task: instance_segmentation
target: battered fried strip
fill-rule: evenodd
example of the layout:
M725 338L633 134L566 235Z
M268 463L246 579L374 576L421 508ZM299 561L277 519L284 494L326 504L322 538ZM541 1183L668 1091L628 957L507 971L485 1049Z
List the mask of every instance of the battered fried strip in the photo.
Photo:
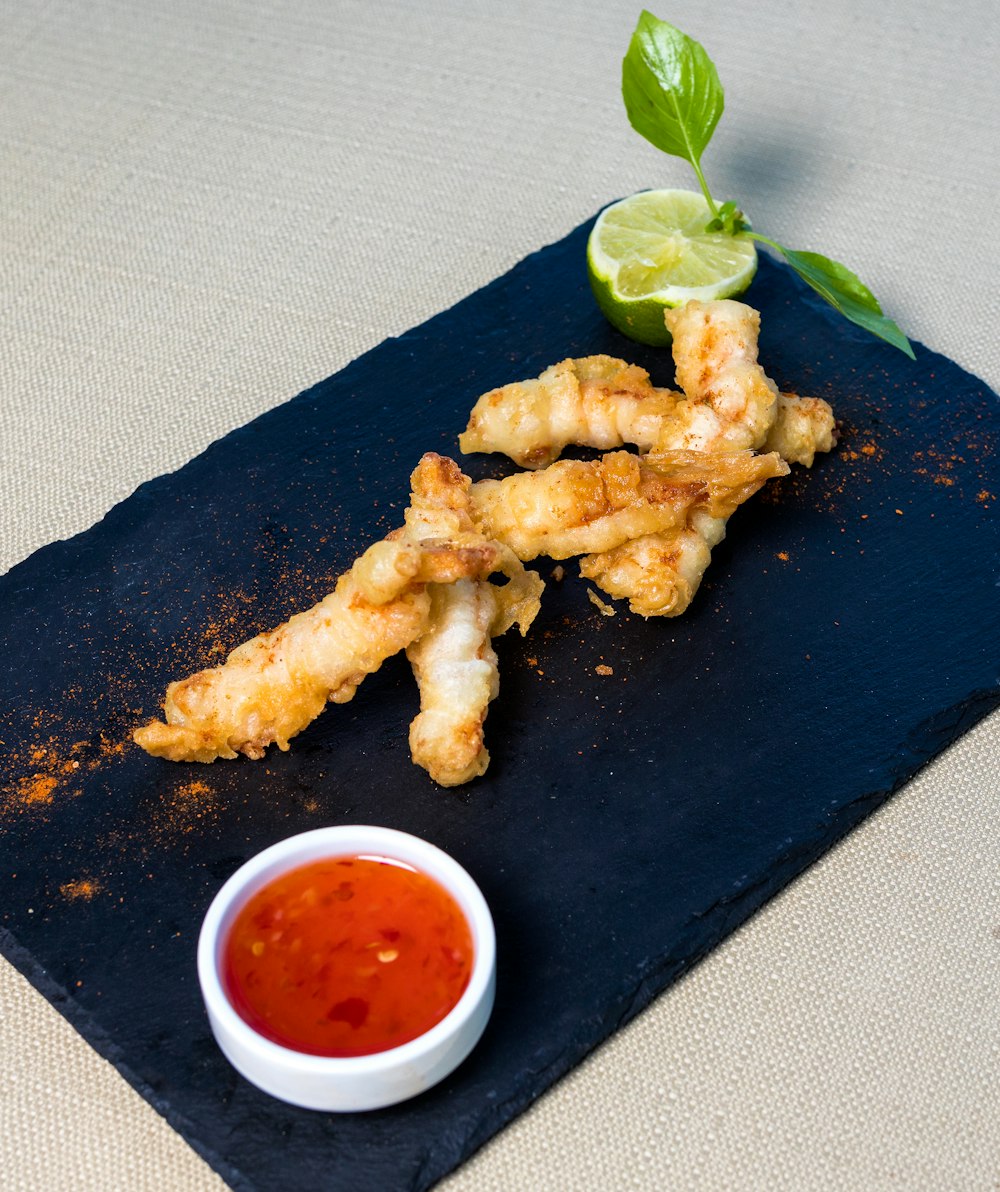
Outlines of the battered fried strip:
M678 404L676 416L661 429L660 446L707 450L759 448L773 425L777 411L778 389L758 363L759 312L748 306L730 299L710 302L689 301L682 306L665 312L665 322L673 338L672 349L678 382L687 398Z
M367 553L338 582L334 591L312 608L294 616L278 628L247 641L232 651L225 663L168 685L164 707L165 723L154 721L136 730L134 740L148 752L171 760L208 762L238 754L260 759L272 742L287 750L289 739L308 725L329 702L348 702L364 677L377 669L385 658L405 647L426 627L431 602L424 586L405 578L396 595L374 604L365 594L365 572L372 568L379 573L381 591L385 594L390 561L381 542L374 547L377 567ZM419 548L399 543L400 579L412 568Z
M456 786L484 773L490 758L484 743L484 723L489 703L499 692L498 660L491 644L491 627L498 611L490 583L463 580L447 587L434 586L431 590L432 610L427 631L406 649L420 692L420 711L410 725L409 738L412 761L426 769L434 781L445 787Z
M816 452L833 448L833 416L827 402L783 393L774 404L774 389L756 363L757 315L751 308L735 302L689 304L671 315L680 316L673 352L685 362L679 374L690 388L684 394L653 387L644 369L604 355L567 360L545 370L537 380L518 382L485 393L473 407L467 429L458 439L463 452L503 452L524 468L537 468L553 462L569 444L607 450L630 444L641 450L754 448L777 449L788 462L810 465ZM709 370L704 369L705 357L715 355ZM742 397L734 401L734 390L743 387Z
M420 690L420 712L411 724L409 737L412 759L442 786L456 786L484 773L490 760L484 741L484 724L489 704L499 692L498 659L490 641L516 622L524 636L537 611L543 584L535 572L523 571L523 580L513 580L501 589L485 581L461 580L449 586L432 585L430 589L432 605L427 631L406 649Z
M419 687L421 710L410 726L409 740L413 761L427 770L434 781L446 787L458 785L484 773L490 760L484 744L484 723L490 701L499 693L498 661L490 639L517 623L523 636L537 613L543 584L538 574L526 570L507 547L501 568L510 578L502 588L485 581L461 580L446 586L430 586L431 610L426 631L406 649ZM418 534L448 518L452 536L477 535L469 513L470 481L450 459L430 453L423 458L414 475L414 493L402 535Z
M544 585L537 573L526 570L518 557L508 544L484 535L474 516L473 483L450 458L429 451L424 455L411 477L412 492L410 504L404 516L404 527L389 535L390 540L417 542L426 550L428 545L427 533L447 534L449 543L456 544L457 551L488 550L492 562L483 575L502 573L509 581L501 587L490 585L496 599L496 616L492 623L492 635L498 636L517 623L523 636L537 613Z
M836 427L833 412L829 404L821 399L780 393L776 418L763 443L763 450L776 451L789 463L812 467L817 452L830 452L836 444Z
M700 439L708 447L766 448L778 451L784 459L811 465L817 449L828 450L833 446L833 416L826 402L780 395L757 361L758 313L742 303L725 301L710 303L692 302L665 314L671 332L677 376L687 395L660 427L660 443L678 447ZM726 518L692 516L690 524L676 531L640 537L605 553L591 555L581 561L581 572L610 596L629 599L630 610L644 616L676 616L684 612L695 595L711 558L711 550L726 534Z
M659 426L669 417L681 395L651 386L647 371L605 355L567 359L546 369L537 379L509 384L480 396L472 411L467 428L458 438L462 452L502 452L524 468L535 469L553 463L570 443L607 451L630 443L646 451L656 444Z
M470 530L453 543L439 537L415 542L401 537L376 543L338 581L334 591L312 608L236 648L223 664L169 685L164 705L165 723L155 721L135 731L134 740L149 752L169 759L206 762L240 753L260 759L272 742L287 750L289 740L315 718L328 702L350 701L361 681L387 658L408 645L426 630L432 606L427 584L484 578L501 566L511 567L509 551ZM436 524L428 513L421 525L447 533L454 523L443 514ZM412 500L420 506L424 495L416 488ZM421 474L414 472L414 485L420 485Z
M671 534L651 534L629 541L612 550L586 556L580 560L580 571L608 595L629 600L630 610L642 616L678 616L688 608L696 593L711 559L711 549L724 538L728 518L714 517L697 510L692 513L687 526Z
M774 453L756 456L749 452L722 452L672 451L640 457L624 451L610 453L595 461L559 461L543 471L518 473L504 479L479 481L471 489L473 517L485 536L507 544L525 562L543 554L557 559L609 550L644 534L678 531L687 525L690 512L698 508L713 517L726 517L769 478L787 473L789 467Z

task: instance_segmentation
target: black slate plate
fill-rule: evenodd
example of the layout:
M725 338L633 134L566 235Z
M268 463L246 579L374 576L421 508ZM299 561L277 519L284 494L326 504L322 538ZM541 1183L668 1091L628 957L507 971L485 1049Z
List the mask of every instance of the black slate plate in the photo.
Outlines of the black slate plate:
M570 563L565 582L551 584L530 638L500 641L502 692L487 722L493 761L487 777L458 793L442 793L409 760L405 733L417 699L404 662L394 659L346 706L329 709L284 755L197 768L154 761L127 743L133 725L156 710L167 681L220 658L222 651L315 600L362 547L400 520L409 472L423 450L456 451L455 439L477 394L569 355L606 351L643 363L660 384L673 379L669 356L622 341L595 312L581 267L588 224L481 291L221 441L178 472L147 484L84 535L43 549L0 580L6 657L0 699L6 775L0 808L3 951L236 1188L423 1189L456 1165L998 702L996 396L948 361L920 347L915 364L831 314L783 268L765 259L748 298L763 311L762 361L781 386L830 398L845 426L838 452L774 485L737 514L690 613L675 621L600 616ZM212 1042L197 991L193 953L200 919L221 881L252 853L300 829L363 820L421 834L448 850L478 879L495 912L499 949L499 1000L482 1045L446 1083L404 1106L356 1117L313 1114L272 1101L234 1074ZM499 460L473 456L466 467L474 476L499 473Z

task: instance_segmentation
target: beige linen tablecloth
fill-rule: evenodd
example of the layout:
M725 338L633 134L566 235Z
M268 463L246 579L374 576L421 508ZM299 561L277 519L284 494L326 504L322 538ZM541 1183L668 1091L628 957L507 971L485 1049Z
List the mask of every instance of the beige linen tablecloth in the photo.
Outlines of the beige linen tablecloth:
M0 569L47 542L85 529L144 480L181 464L214 439L464 296L616 197L648 185L692 185L686 166L661 156L628 128L619 95L619 64L640 7L617 0L385 3L350 0L179 0L161 5L142 0L4 0L0 7ZM994 715L958 744L447 1182L450 1189L997 1188L1000 1184L1000 752ZM717 194L738 196L762 230L850 262L909 333L1000 387L995 200L998 179L996 13L990 0L937 4L768 0L740 9L684 2L657 11L705 42L725 82L729 107L704 163ZM221 1181L9 965L0 963L0 1186L4 1189L210 1189ZM960 591L940 622L962 615Z

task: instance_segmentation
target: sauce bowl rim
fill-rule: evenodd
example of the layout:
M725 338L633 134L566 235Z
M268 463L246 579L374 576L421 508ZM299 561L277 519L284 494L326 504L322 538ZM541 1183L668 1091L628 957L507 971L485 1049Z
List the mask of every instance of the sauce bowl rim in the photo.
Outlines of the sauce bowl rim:
M491 989L494 976L496 946L494 925L486 900L470 875L451 855L429 841L397 829L363 824L325 826L288 837L262 850L241 865L220 888L205 914L198 940L197 967L205 1007L221 1029L264 1064L303 1075L358 1078L369 1074L375 1076L420 1060L463 1030ZM250 897L275 878L313 861L364 854L404 862L440 883L455 900L468 923L472 937L473 961L469 981L458 1001L442 1019L420 1035L397 1046L359 1056L324 1056L296 1050L264 1037L238 1014L225 991L220 965L228 932L236 915Z

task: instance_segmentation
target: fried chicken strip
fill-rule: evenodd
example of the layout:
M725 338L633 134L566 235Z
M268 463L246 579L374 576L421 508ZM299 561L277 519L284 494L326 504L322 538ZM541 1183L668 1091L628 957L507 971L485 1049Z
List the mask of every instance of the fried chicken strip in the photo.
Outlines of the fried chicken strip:
M502 588L484 580L462 579L447 585L430 585L431 610L426 630L406 649L420 692L420 712L410 725L409 741L413 761L424 768L435 782L446 787L460 785L485 772L490 758L484 743L484 724L490 702L499 694L498 660L490 640L517 623L523 636L536 615L544 585L536 572L527 571L507 546L499 567L509 578ZM428 452L414 474L414 497L408 510L402 536L420 536L430 527L441 529L444 523L455 541L471 536L482 540L470 516L470 479L448 458Z
M485 772L490 758L484 743L484 723L490 702L500 693L498 659L491 643L491 628L498 613L492 584L464 579L447 587L436 586L431 589L432 608L428 630L406 650L420 690L420 712L410 724L409 739L412 761L426 769L434 781L445 787L459 785Z
M764 448L778 450L789 463L811 463L816 451L832 449L833 415L826 401L783 393L774 404L777 391L757 364L758 314L749 307L731 300L709 303L692 303L667 314L675 323L674 353L684 393L654 387L644 369L605 355L568 359L545 370L536 380L516 382L488 392L478 399L459 442L462 452L501 452L526 469L549 465L571 444L607 450L629 444L642 451L680 449Z
M499 693L499 664L491 639L517 624L523 637L536 614L544 584L535 572L523 570L521 575L500 588L487 581L461 580L449 586L431 585L430 590L432 606L427 630L406 651L419 687L421 710L410 726L409 738L412 760L427 770L434 782L447 787L459 785L486 772L490 758L484 742L484 726L489 704Z
M614 549L623 543L646 534L677 531L687 526L689 514L697 508L712 517L726 517L770 477L786 474L789 467L774 453L756 456L749 452L721 452L675 451L638 456L623 451L609 453L595 461L560 461L541 471L517 473L502 480L484 480L471 485L472 516L486 537L508 544L524 562L543 554L556 559Z
M780 393L775 420L763 443L763 451L777 451L787 462L811 468L817 452L830 452L836 444L836 424L831 406L822 399Z
M613 598L628 599L631 611L643 616L678 616L689 608L711 559L711 551L726 535L727 517L714 517L697 510L692 513L686 526L672 533L644 535L611 550L585 556L580 561L580 573Z
M428 585L484 578L501 566L512 567L510 551L471 531L451 543L445 536L453 523L444 518L435 526L427 516L423 528L443 530L444 534L426 539L389 538L370 547L338 581L334 590L318 604L232 650L225 663L169 685L164 705L165 722L154 721L136 730L134 740L150 753L173 760L208 762L242 753L251 758L261 758L271 743L286 751L289 741L318 715L328 702L348 702L364 678L426 630L432 610ZM413 500L419 505L423 494L415 491Z
M759 314L744 304L727 300L707 303L691 302L665 314L672 335L675 366L685 397L659 427L659 444L672 447L700 444L707 450L761 448L777 451L784 459L811 465L816 451L833 447L833 417L829 406L820 400L781 395L758 363ZM697 511L686 526L672 531L639 537L607 552L591 554L581 561L581 573L610 596L628 599L632 611L644 616L676 616L686 611L711 560L711 550L725 536L727 519Z
M407 573L415 569L419 548L399 543L392 557L379 542L339 579L334 591L312 608L294 616L273 631L259 635L231 651L225 663L168 685L164 707L165 723L154 721L136 730L133 740L148 752L171 760L208 762L242 753L257 760L271 743L286 751L289 739L306 727L328 703L350 701L362 679L425 630L430 611L430 598L423 583L414 583ZM368 572L376 573L382 601L369 600ZM399 562L397 595L387 596L394 557Z
M700 450L760 448L776 418L779 391L758 362L759 311L732 299L709 302L690 301L665 313L666 324L673 338L672 348L677 378L686 398L677 405L675 417L668 420L661 429L659 446Z
M480 396L473 409L466 429L458 438L462 452L504 453L523 468L536 469L554 462L570 443L606 451L629 443L647 451L656 445L660 425L670 416L681 395L651 386L647 371L605 354L565 360L546 369L537 379L511 383Z

